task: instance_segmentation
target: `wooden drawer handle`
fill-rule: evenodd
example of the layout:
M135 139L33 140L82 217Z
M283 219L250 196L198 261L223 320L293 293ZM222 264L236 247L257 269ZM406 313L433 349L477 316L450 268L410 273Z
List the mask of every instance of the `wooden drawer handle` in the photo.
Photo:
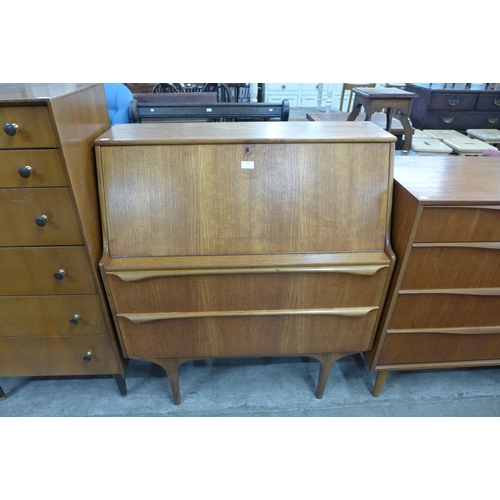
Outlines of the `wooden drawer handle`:
M460 102L461 101L457 98L449 98L448 101L448 105L453 106L455 106L459 104Z
M63 280L66 273L64 269L60 269L54 274L54 278L59 281L61 281Z
M19 127L17 124L13 123L6 123L4 126L4 131L7 135L12 136L13 136L19 131Z
M75 325L75 326L79 324L80 316L79 314L76 314L69 320L70 324Z
M328 315L354 317L361 317L366 315L370 312L378 309L378 305L373 307L359 307L331 309L299 309L277 310L239 311L208 311L186 312L145 313L129 313L117 314L118 317L123 317L134 323L141 323L173 319L187 319L202 318L225 317L262 316L285 315Z
M45 215L41 215L35 219L35 223L40 227L45 227L47 223L48 219L49 218Z
M32 167L30 166L23 166L25 167L20 167L18 170L19 175L24 178L29 178L32 172Z
M381 269L390 267L387 263L380 265L340 266L310 267L292 267L280 268L276 267L270 268L242 268L220 269L184 269L149 271L123 271L109 272L106 274L116 276L123 281L128 282L163 277L198 275L254 274L267 273L307 273L326 272L367 276L371 276Z

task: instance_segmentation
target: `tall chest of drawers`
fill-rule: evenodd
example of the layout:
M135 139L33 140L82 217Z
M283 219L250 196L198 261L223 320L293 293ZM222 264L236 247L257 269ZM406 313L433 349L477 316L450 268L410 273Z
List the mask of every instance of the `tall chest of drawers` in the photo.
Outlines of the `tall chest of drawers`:
M448 85L445 89L444 84L413 84L407 83L406 90L419 94L419 98L413 101L410 116L413 126L419 129L444 129L464 131L470 128L487 129L500 129L500 89L486 90L486 84L471 84L471 88L466 88L465 84Z
M499 158L475 157L407 157L397 159L395 169L394 200L394 216L392 240L397 262L373 349L364 355L372 369L378 371L373 395L378 396L389 372L395 370L447 368L500 365L500 162Z
M93 140L110 127L103 84L28 84L24 85L0 85L0 250L1 273L0 282L0 376L48 376L113 374L123 395L127 392L124 378L126 362L121 353L98 269L102 245Z
M184 361L200 358L264 356L310 356L321 361L316 396L322 397L331 365L339 357L369 349L393 267L393 255L387 235L392 201L392 175L395 137L371 123L285 122L203 123L117 125L95 141L96 146L104 241L101 271L126 357L151 361L165 368L176 405L181 402L177 368Z

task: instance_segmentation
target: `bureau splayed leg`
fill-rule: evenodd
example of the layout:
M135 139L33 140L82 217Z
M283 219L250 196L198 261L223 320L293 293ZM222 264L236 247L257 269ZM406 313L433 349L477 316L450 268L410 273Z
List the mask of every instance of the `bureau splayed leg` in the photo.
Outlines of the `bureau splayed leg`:
M317 359L320 363L320 369L319 373L317 386L315 395L319 400L323 397L326 386L331 368L334 362L342 357L350 355L356 354L356 352L350 352L348 353L342 352L338 353L332 353L310 354L309 356Z

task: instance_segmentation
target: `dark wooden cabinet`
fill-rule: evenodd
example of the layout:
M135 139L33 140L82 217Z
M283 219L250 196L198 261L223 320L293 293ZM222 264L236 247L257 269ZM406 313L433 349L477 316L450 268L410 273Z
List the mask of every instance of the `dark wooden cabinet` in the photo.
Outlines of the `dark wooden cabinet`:
M205 123L118 125L96 140L104 237L104 250L101 269L121 340L127 357L153 361L166 369L176 405L181 400L176 368L188 359L245 356L310 356L320 360L320 372L316 396L322 397L331 364L340 357L370 348L394 263L388 232L392 198L392 172L395 137L370 122L260 122L252 123Z
M410 113L410 118L413 126L418 129L445 129L463 131L472 128L477 129L500 128L500 89L492 90L486 90L486 84L471 84L469 89L465 84L446 85L442 84L424 84L406 83L406 89L419 95L419 99L414 99Z
M126 364L120 349L98 268L102 245L93 140L110 127L103 84L25 84L0 86L0 240L0 261L2 265L0 284L0 376L98 375L114 374L122 393L126 392L124 376Z
M392 241L397 261L373 349L364 355L370 367L378 372L374 395L378 396L389 371L402 370L500 365L500 159L483 157L397 157L395 169Z

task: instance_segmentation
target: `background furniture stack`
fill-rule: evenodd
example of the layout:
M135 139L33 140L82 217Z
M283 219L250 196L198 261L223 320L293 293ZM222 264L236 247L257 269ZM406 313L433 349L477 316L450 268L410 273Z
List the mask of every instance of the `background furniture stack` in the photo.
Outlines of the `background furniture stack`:
M0 85L0 259L3 265L0 286L0 376L98 375L114 374L122 394L126 393L124 374L126 365L120 351L98 270L98 264L102 248L93 145L93 140L110 127L103 85L55 84Z
M472 84L406 83L406 90L416 93L421 97L415 100L410 113L410 118L414 127L421 129L443 129L463 131L469 128L484 129L499 128L500 122L500 88L486 84Z
M373 395L378 396L389 371L500 365L500 175L499 160L494 158L467 158L450 155L437 157L416 157L396 158L394 193L394 214L392 242L397 258L397 262L373 349L364 354L369 366L378 373Z
M105 249L100 266L126 357L151 361L166 368L175 404L181 403L177 367L185 361L201 358L296 355L313 357L321 361L316 397L322 397L332 362L340 357L370 349L394 262L389 240L389 222L391 213L394 137L372 123L284 122L117 125L96 140Z

